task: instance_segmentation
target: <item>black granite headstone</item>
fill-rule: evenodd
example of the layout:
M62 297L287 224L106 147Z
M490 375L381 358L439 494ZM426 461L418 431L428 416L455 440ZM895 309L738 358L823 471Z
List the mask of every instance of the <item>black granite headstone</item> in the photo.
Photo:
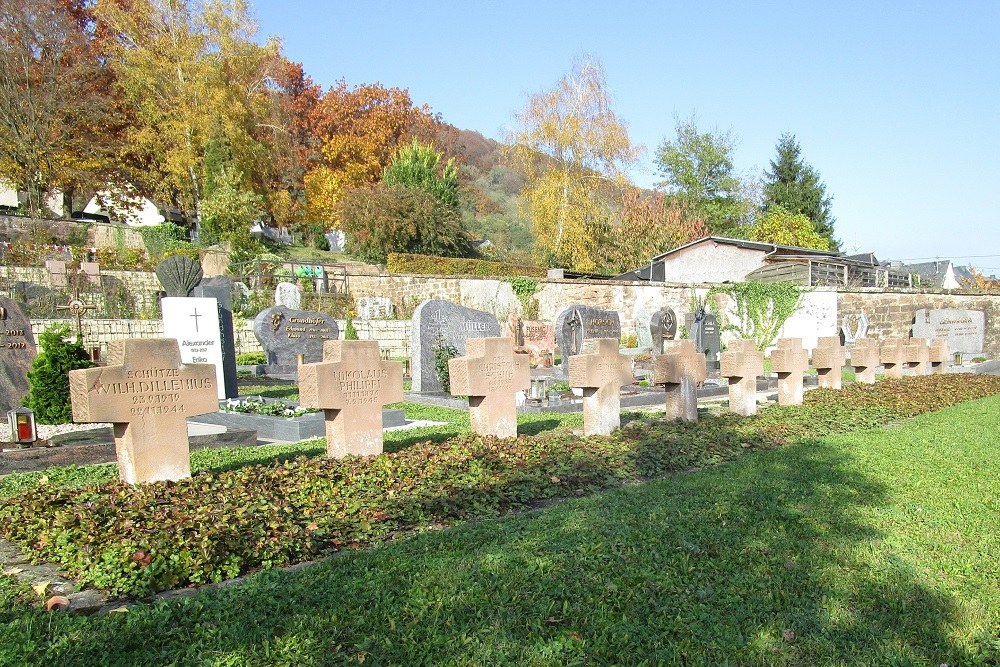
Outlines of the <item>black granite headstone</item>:
M192 296L196 297L215 298L219 306L219 321L221 332L221 339L225 388L225 397L234 398L238 396L237 374L235 344L235 334L233 322L232 303L232 294L233 284L230 279L222 276L215 276L202 279L192 292Z
M652 339L652 349L655 354L663 354L663 349L664 341L672 341L676 335L677 325L677 320L675 312L669 308L662 308L654 313L651 317L649 326Z
M469 308L441 299L432 299L418 305L412 317L412 349L411 364L412 392L440 392L443 388L436 378L434 348L442 344L454 346L460 356L466 353L466 340L470 338L496 337L501 335L499 321L490 313Z
M708 366L712 370L718 368L721 345L720 333L717 323L716 316L700 309L695 315L691 330L691 338L695 341L696 349L706 355Z
M21 405L22 398L28 393L29 387L27 374L36 355L36 346L29 319L22 304L0 296L0 418L6 420L6 412Z
M339 339L339 329L336 321L330 316L320 312L293 310L283 306L274 306L259 312L254 321L254 333L266 352L269 366L268 373L295 373L297 368L297 355L304 354L304 363L315 363L323 360L323 346L325 341Z
M565 376L569 357L580 353L584 340L595 338L613 338L620 341L621 333L619 312L599 309L574 303L558 315L555 326L556 340L561 356L560 375Z

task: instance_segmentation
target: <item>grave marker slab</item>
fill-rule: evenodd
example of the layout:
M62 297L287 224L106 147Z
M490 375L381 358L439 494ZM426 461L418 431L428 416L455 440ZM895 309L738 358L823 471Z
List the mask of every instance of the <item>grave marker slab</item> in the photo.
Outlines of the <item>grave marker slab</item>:
M222 328L218 300L211 298L183 297L165 297L160 300L163 319L164 337L176 339L179 345L182 363L191 364L212 364L216 369L216 385L218 397L222 399L236 397L226 395L226 383L222 341Z
M537 363L543 357L551 358L555 350L555 330L552 324L540 321L524 321L522 325L524 334L524 348L530 355L532 362Z
M54 260L46 260L45 267L48 273L51 287L56 288L64 288L68 286L68 278L66 264L64 261Z
M756 390L757 377L763 375L763 353L758 350L752 340L736 339L729 343L729 349L721 353L720 368L720 376L729 378L729 408L731 412L746 416L754 415L757 411Z
M818 338L817 347L813 350L812 359L812 365L817 371L819 387L840 390L842 386L842 371L845 364L845 347L841 345L839 336L824 336Z
M905 354L905 362L904 366L910 370L914 376L923 376L928 374L929 352L928 342L926 338L918 337L911 337L904 346Z
M951 359L951 353L946 340L940 339L931 341L928 358L931 374L939 374L946 373Z
M74 422L113 422L120 478L128 484L182 479L191 476L186 417L218 411L215 367L210 364L182 364L177 340L172 339L129 339L110 342L108 366L69 371L69 380Z
M710 368L716 368L720 358L721 346L721 333L718 326L716 316L712 313L701 310L690 317L690 333L698 351L705 354Z
M388 297L380 296L363 296L358 298L356 302L357 312L357 318L362 320L383 319L388 319L392 317L394 309L392 302Z
M666 418L671 419L681 419L692 422L698 422L697 405L697 385L707 379L707 365L705 355L697 350L693 340L685 339L670 342L663 354L655 356L653 360L653 384L665 386L665 396Z
M651 331L651 316L648 311L641 309L636 312L634 319L638 349L644 349L653 350L654 343Z
M210 276L202 279L192 291L191 296L202 298L213 298L217 300L219 318L221 342L223 371L223 387L220 391L220 397L233 398L239 396L235 344L235 332L233 324L232 301L233 281L225 276Z
M292 310L301 310L301 290L296 284L287 282L279 282L275 289L275 305L282 306Z
M23 398L28 392L30 387L27 378L27 374L36 355L36 347L28 316L22 304L4 297L0 297L0 418L5 419L7 411L19 407Z
M383 450L383 406L403 400L403 363L381 360L377 340L330 341L324 342L322 362L300 365L298 372L301 406L323 409L326 423L327 455L332 458L340 458L347 455L367 456L381 454Z
M674 340L677 328L677 318L675 312L669 308L662 308L654 313L651 317L649 327L652 342L651 343L654 354L662 354L665 348L665 345Z
M906 341L899 339L890 339L883 342L880 348L880 361L883 366L885 378L899 378L903 377L903 370L907 358L907 354L905 349Z
M530 380L527 354L514 354L513 342L510 338L490 337L486 338L471 338L466 341L467 355L448 360L452 394L469 396L470 420L473 431L479 435L506 438L517 437L516 394L529 388Z
M432 299L418 305L412 319L412 357L411 362L412 392L439 392L443 389L436 376L435 369L434 349L438 344L453 345L461 356L467 353L467 340L479 338L500 336L500 326L496 317L489 313L464 307L445 300Z
M293 310L283 306L274 306L258 313L254 321L254 333L267 355L269 367L278 372L294 372L298 364L297 355L304 355L304 363L322 362L324 342L328 340L335 340L339 338L339 329L335 320L330 316L320 312Z
M778 405L801 405L803 396L803 382L804 374L809 366L808 352L802 347L802 338L784 338L777 341L777 348L771 352L772 370L778 374Z
M565 376L568 369L568 359L581 352L585 340L595 338L608 338L621 339L621 330L619 314L615 311L603 310L579 304L574 304L565 309L558 315L555 325L555 334L561 357L560 375Z
M976 310L950 309L921 309L916 311L912 331L912 336L933 339L944 339L952 353L973 354L982 354L985 340L985 312Z
M876 371L881 362L880 348L877 340L870 338L861 338L854 341L850 353L851 364L855 372L856 382L866 384L874 384Z
M583 388L584 435L608 435L620 426L620 387L632 382L631 360L619 352L619 338L585 339L580 354L569 358L568 382L573 388Z

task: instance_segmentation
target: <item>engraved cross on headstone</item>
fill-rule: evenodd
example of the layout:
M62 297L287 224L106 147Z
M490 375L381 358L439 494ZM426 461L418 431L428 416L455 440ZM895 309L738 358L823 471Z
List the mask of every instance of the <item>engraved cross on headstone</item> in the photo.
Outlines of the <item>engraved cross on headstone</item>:
M452 395L468 395L472 430L479 435L506 438L517 436L517 422L515 394L519 391L526 391L530 385L528 354L514 354L512 338L507 337L489 337L485 338L471 338L466 341L466 355L448 360Z
M129 484L186 478L190 476L189 448L186 418L217 411L216 371L214 364L182 364L177 339L128 339L110 342L108 366L69 371L69 380L74 422L113 422L120 478Z
M669 344L663 355L655 356L653 360L654 370L653 384L665 386L666 419L681 419L692 422L698 421L697 406L697 385L707 379L707 366L705 354L698 352L694 340L686 339Z
M809 365L808 353L802 346L802 338L784 338L777 341L777 347L771 354L772 370L778 374L778 405L801 405L803 396L803 376Z
M303 407L322 408L325 413L328 457L339 458L348 455L364 456L381 454L383 450L383 406L403 400L403 363L382 360L377 340L357 341L327 340L323 347L323 361L300 365L298 369L300 403Z
M608 435L620 426L620 387L632 382L631 360L619 352L619 340L607 338L585 339L580 354L569 358L568 379L570 386L583 389L584 435Z
M754 341L745 339L737 339L729 343L728 350L721 354L720 369L720 376L729 378L729 408L731 412L747 416L757 414L756 389L757 377L763 375L763 354L756 347Z
M845 363L845 348L841 344L838 336L826 336L818 338L817 347L813 350L812 359L812 365L817 371L819 388L828 388L838 390L842 388L842 370Z
M856 383L874 384L876 370L881 362L880 351L878 341L872 338L862 338L856 340L853 344L850 357L852 366L855 372Z
M194 323L195 333L199 332L198 323L198 319L203 316L198 314L197 309L198 308L194 308L190 317L194 318Z

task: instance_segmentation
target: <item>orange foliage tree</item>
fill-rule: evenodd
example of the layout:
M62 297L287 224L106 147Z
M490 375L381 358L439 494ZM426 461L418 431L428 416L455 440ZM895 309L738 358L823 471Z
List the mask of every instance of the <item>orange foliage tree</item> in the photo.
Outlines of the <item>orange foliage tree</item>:
M611 229L606 249L605 266L606 270L617 273L623 273L649 262L652 257L708 235L708 229L701 218L697 216L694 207L660 192L648 193L636 188L627 188L623 194L620 214Z

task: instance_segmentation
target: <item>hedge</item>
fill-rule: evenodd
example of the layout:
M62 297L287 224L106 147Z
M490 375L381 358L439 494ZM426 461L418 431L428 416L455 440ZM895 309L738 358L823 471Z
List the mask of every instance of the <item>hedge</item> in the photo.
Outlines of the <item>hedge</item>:
M416 254L398 253L389 253L387 260L387 270L393 273L472 276L483 277L513 277L522 276L543 278L547 276L547 268L484 260L457 258L450 258Z

